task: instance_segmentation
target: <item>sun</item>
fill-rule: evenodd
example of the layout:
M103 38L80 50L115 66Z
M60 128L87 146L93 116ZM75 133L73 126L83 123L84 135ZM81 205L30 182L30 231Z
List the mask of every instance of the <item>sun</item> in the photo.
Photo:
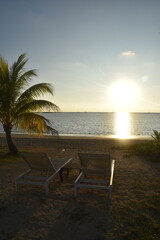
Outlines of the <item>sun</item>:
M139 94L139 90L137 85L135 82L127 80L119 80L112 84L108 89L107 96L108 94L109 99L114 106L114 107L118 108L118 110L126 109L128 108L135 103L138 98Z

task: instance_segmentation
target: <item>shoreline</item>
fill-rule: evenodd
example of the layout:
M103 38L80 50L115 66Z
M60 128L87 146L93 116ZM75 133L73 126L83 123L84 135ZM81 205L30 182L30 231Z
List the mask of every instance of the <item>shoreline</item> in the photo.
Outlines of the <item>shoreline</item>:
M47 136L42 135L38 136L39 135L19 134L12 134L12 137L13 141L19 149L27 150L27 149L31 148L35 149L39 147L45 149L46 151L49 149L56 148L58 149L60 145L63 149L71 149L75 148L79 149L82 145L84 150L86 149L91 150L89 149L91 148L86 146L92 145L92 150L93 148L96 152L98 148L102 150L102 151L106 151L106 149L111 149L112 147L139 144L143 142L150 141L154 140L152 138L147 136L147 137L125 138L119 138L108 136L63 136ZM7 143L6 139L5 134L0 134L0 146L7 148Z
M13 133L12 136L14 138L36 138L41 139L39 138L46 139L89 139L87 140L96 139L113 140L113 139L118 140L150 140L154 139L150 136L146 135L139 135L137 136L135 135L127 137L119 137L115 135L70 135L64 134L56 136L57 135L44 135L26 134L19 134ZM0 138L5 138L5 133L0 133Z

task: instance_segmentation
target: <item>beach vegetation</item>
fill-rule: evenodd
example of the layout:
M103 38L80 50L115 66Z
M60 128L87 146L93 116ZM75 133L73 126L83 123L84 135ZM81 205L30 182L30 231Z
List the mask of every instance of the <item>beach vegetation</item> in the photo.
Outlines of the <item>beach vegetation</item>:
M26 132L33 133L41 134L46 133L56 133L56 130L52 126L51 122L46 118L38 113L44 111L58 111L59 109L57 105L50 101L40 99L38 98L48 93L53 95L54 91L53 86L48 83L40 83L30 86L30 83L33 77L37 76L37 72L35 69L26 71L25 66L28 61L25 54L21 54L15 62L9 67L8 62L1 57L0 58L0 123L2 123L3 128L6 135L6 138L9 151L12 155L17 154L18 150L13 140L11 135L13 128L21 129Z
M153 130L153 135L150 136L154 139L154 142L157 148L159 149L160 147L160 132L156 131L158 130Z
M160 142L156 140L152 141L149 141L143 142L140 144L135 145L135 154L140 156L145 157L143 158L149 161L160 162Z
M123 157L139 156L143 157L144 160L149 161L156 162L160 162L160 146L157 142L150 140L152 141L149 140L145 141L141 141L136 143L124 145L120 144L114 147L113 149L123 150Z
M160 132L156 131L158 130L153 130L153 135L151 135L152 137L155 141L155 142L160 143Z

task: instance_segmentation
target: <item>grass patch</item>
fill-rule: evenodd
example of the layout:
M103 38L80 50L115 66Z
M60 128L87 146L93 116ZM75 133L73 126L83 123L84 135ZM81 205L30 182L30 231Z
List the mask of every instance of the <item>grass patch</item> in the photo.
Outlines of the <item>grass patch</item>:
M113 237L110 239L117 240L129 240L127 239L134 240L160 240L159 216L159 210L160 208L159 203L152 201L155 203L149 204L152 200L152 196L149 197L141 200L137 199L131 199L124 202L119 202L119 206L118 204L112 211L113 225L114 226L112 230ZM118 235L118 238L114 237Z
M4 166L10 164L20 163L22 161L21 158L18 154L14 156L10 155L10 154L7 149L1 146L0 147L0 166Z
M123 156L124 158L128 158L134 155L133 154L132 152L127 152L129 153L124 153Z
M6 166L4 165L14 164L22 162L22 161L21 157L17 156L11 156L7 154L1 154L0 152L0 166Z
M146 160L160 162L160 149L159 145L158 145L152 141L147 142L142 144L138 144L135 148L135 154L141 156L145 157Z
M114 151L115 149L123 151L123 157L130 157L135 155L138 156L142 156L143 158L144 159L148 161L159 162L160 162L160 145L153 141L145 141L143 142L130 144L122 145L118 145L114 147Z

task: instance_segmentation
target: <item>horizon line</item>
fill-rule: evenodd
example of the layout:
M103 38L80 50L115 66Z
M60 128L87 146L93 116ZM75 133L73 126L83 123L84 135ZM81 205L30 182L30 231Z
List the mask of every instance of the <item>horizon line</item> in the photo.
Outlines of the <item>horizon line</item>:
M45 111L43 112L38 112L41 113L117 113L121 112L126 113L148 113L146 114L160 113L160 111L158 112L157 112L143 111L145 112L141 111L143 112L137 111L130 112L128 111Z

